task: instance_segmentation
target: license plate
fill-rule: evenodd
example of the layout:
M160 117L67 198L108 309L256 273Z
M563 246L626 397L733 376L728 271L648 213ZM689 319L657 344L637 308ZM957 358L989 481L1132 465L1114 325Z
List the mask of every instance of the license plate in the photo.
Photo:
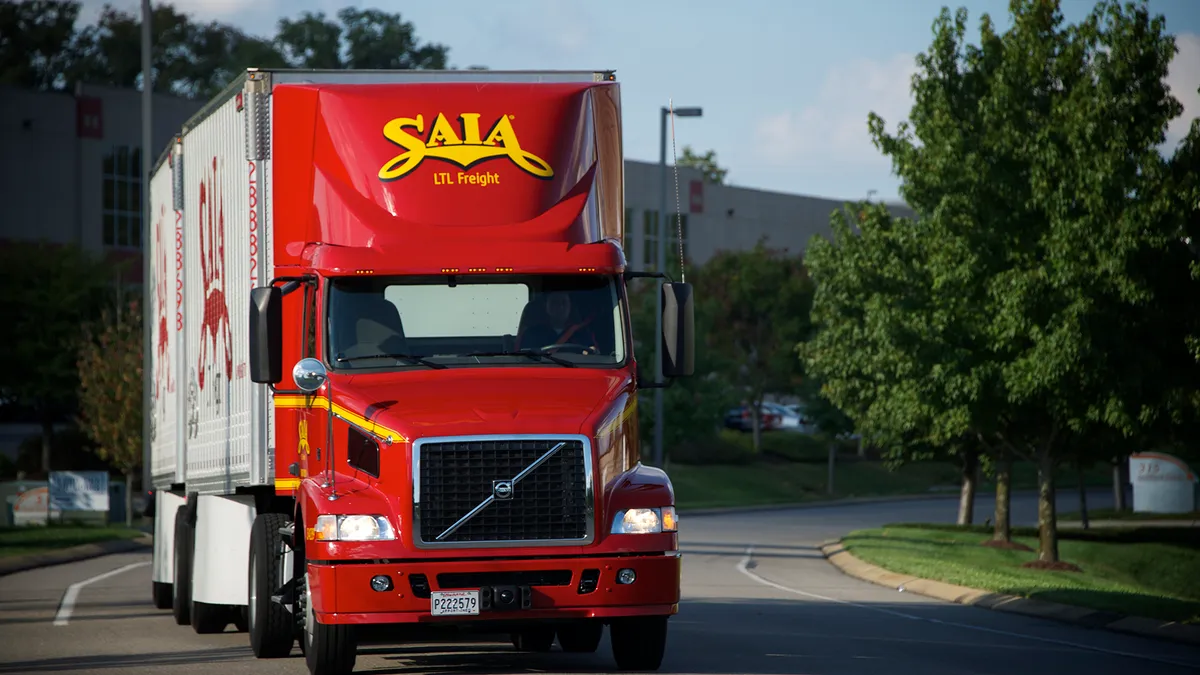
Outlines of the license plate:
M476 615L480 613L479 590L465 590L463 591L431 591L431 612L433 616Z

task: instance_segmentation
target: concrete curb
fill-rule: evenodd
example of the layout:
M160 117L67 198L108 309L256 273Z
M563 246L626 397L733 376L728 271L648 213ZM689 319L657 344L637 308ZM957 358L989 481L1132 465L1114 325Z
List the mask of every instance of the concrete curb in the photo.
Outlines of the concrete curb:
M1098 628L1196 646L1200 646L1200 626L1130 616L1023 597L990 592L896 573L863 561L847 551L840 540L822 545L820 549L830 563L849 576L878 585L954 603L1070 623L1090 628Z
M68 563L119 553L136 551L153 545L153 535L144 534L132 539L114 540L77 546L40 553L0 559L0 577L18 572Z

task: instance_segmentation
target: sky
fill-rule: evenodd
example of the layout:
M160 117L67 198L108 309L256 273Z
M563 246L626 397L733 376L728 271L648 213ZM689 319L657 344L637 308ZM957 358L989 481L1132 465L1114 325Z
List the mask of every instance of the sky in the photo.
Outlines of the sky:
M173 5L197 19L228 22L253 35L273 36L278 19L316 10L330 15L347 5L397 12L414 24L418 40L448 45L451 66L483 65L493 69L564 69L615 70L621 85L626 158L657 163L660 151L659 108L668 105L704 108L701 118L677 118L673 140L668 129L667 163L688 144L700 152L713 150L731 185L840 199L898 199L898 182L887 159L871 144L866 118L873 110L892 132L911 109L910 83L916 54L929 48L933 22L943 5L968 8L969 40L977 42L979 17L986 12L1001 31L1009 27L1007 0L849 0L838 3L814 0L608 0L601 2L558 0L457 0L453 2L314 0L174 0ZM1186 110L1168 129L1167 146L1174 147L1200 109L1200 0L1149 0L1150 11L1162 15L1179 48L1167 84ZM1095 6L1092 0L1061 0L1066 22L1078 22ZM94 22L106 0L83 0L82 22ZM115 8L137 11L139 0L107 0Z

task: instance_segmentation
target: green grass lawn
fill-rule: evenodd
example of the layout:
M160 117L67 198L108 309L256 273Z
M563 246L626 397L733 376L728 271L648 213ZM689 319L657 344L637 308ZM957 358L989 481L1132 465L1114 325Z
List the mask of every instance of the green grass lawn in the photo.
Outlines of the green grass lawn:
M132 539L142 534L139 530L126 528L122 526L85 526L51 525L45 526L0 528L0 557L9 557L44 552L81 545L120 539Z
M823 464L792 462L763 462L742 465L726 466L721 465L701 466L674 464L667 469L675 490L677 506L681 509L793 503L823 499L928 493L933 486L954 486L957 474L952 465L934 463L914 464L890 472L880 462L856 462L836 465L834 481L835 495L827 495L827 466Z
M1195 528L1151 528L1060 532L1060 559L1078 566L1082 571L1047 571L1025 568L1021 564L1036 559L1033 552L992 548L979 545L990 537L989 528L902 524L852 532L843 539L844 546L856 557L894 572L1002 593L1163 620L1200 623L1200 531ZM1014 540L1036 550L1037 542L1032 529L1014 529Z

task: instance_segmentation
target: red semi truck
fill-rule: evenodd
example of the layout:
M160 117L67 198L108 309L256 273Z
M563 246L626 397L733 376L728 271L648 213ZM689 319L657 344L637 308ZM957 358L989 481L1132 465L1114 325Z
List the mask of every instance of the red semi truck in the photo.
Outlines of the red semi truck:
M681 592L673 487L664 471L639 463L638 389L664 385L638 377L626 289L629 278L654 275L629 270L623 251L623 157L619 87L612 72L304 71L250 69L188 122L152 170L151 264L156 302L147 366L152 374L152 472L155 495L153 602L199 633L244 630L258 658L286 657L298 641L313 675L352 672L358 643L370 634L397 641L420 625L455 626L508 635L519 651L594 652L607 624L614 657L620 669L658 669ZM694 367L691 286L662 282L664 376L688 376Z

